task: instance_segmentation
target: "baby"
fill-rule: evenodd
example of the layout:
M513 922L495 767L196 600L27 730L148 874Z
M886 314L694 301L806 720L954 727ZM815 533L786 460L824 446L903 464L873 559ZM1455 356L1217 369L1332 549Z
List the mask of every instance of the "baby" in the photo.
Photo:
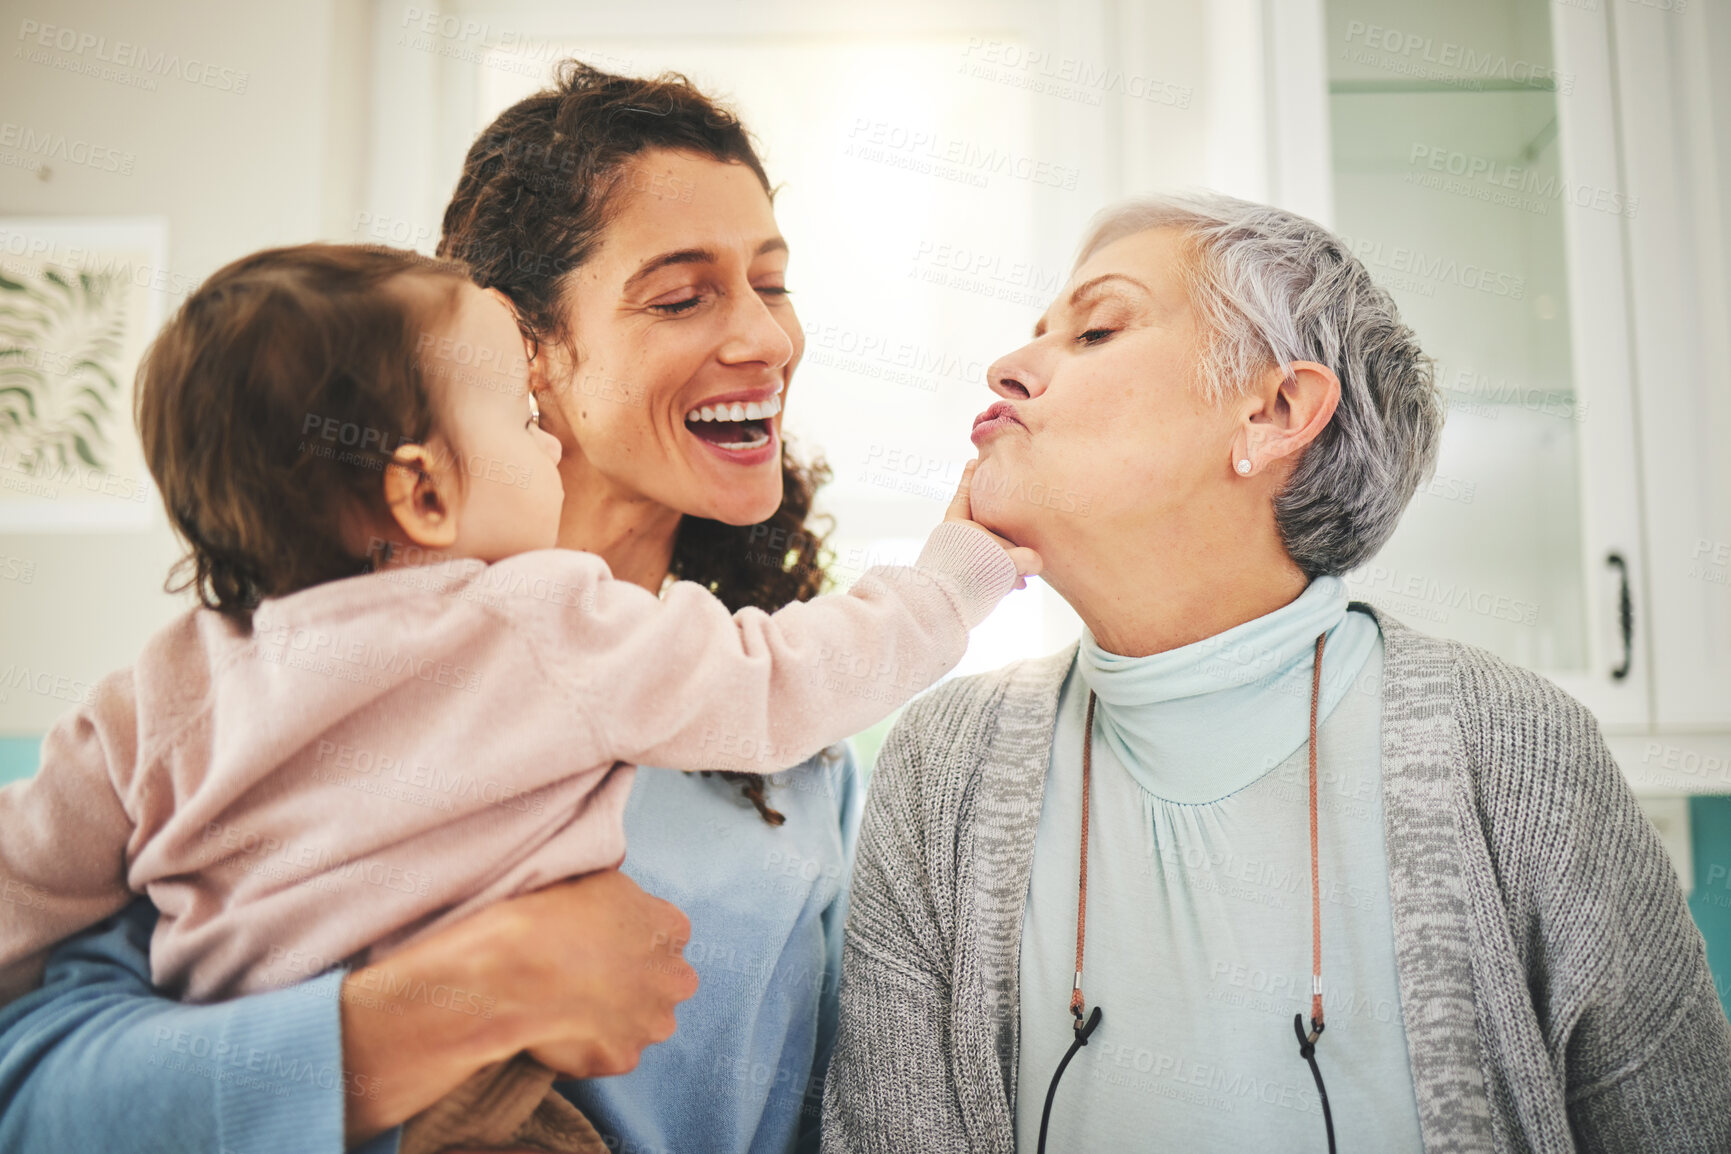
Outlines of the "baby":
M163 330L140 372L136 412L150 470L190 551L185 563L204 604L155 636L134 668L110 676L45 738L38 775L0 790L0 887L27 895L0 924L0 1003L36 985L48 947L147 894L161 914L150 950L155 984L185 1000L210 1001L295 982L328 967L370 961L497 900L622 861L623 809L637 762L686 770L773 771L873 724L955 665L974 626L1040 562L969 521L965 485L914 566L873 568L846 594L735 615L697 584L673 583L661 597L613 577L599 556L554 548L563 498L559 442L540 428L521 355L521 337L504 298L474 288L460 266L388 249L311 245L254 253L212 275ZM485 1144L486 1134L552 1149L583 1149L594 1130L549 1088L553 1074L521 1055L409 1126L404 1151ZM467 371L434 373L437 349L484 350Z

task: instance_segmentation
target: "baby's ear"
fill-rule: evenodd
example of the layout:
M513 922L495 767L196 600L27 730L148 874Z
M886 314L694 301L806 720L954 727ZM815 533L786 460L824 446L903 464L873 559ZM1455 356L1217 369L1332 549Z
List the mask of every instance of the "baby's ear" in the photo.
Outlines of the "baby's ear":
M385 502L398 530L414 544L430 550L446 550L456 542L458 527L458 511L452 471L442 466L428 446L410 443L399 446L385 467L383 481Z

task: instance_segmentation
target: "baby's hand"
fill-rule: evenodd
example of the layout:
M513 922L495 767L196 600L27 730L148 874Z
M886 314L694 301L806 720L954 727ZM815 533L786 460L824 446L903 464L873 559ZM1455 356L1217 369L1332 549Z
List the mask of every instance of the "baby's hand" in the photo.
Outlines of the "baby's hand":
M1019 575L1015 588L1024 588L1026 577L1040 574L1043 564L1039 554L1030 548L1018 546L974 521L971 510L971 483L979 462L976 458L966 465L955 494L946 511L945 521L971 524L988 533L1008 554L1015 565Z

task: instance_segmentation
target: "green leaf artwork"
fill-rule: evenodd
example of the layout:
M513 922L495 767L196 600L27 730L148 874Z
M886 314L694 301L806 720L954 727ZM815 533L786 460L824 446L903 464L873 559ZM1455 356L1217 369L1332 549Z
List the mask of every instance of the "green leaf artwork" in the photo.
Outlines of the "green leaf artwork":
M126 333L127 287L119 275L45 266L31 276L15 271L0 275L0 452L17 470L32 473L62 473L69 468L108 469L114 466L117 427L125 422L120 367Z

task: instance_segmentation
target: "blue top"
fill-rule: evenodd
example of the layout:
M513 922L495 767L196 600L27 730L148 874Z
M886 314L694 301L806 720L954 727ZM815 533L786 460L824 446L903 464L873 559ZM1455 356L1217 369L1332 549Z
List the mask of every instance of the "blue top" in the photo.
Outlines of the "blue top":
M815 1104L802 1114L801 1103L818 1094L833 1034L845 892L860 804L857 771L850 748L771 777L767 800L788 817L784 827L768 827L729 781L664 771L640 770L626 811L627 873L648 891L680 905L694 925L686 955L700 976L700 992L678 1010L676 1037L646 1052L637 1071L620 1078L563 1084L620 1151L782 1151L815 1147ZM160 998L150 987L148 952L156 911L144 900L54 952L42 988L0 1010L0 1153L71 1150L333 1154L341 1150L344 1092L366 1092L342 1072L336 972L292 988L212 1005L182 1005ZM359 1148L365 1154L392 1154L398 1142L394 1129Z
M1342 582L1321 576L1289 605L1203 641L1145 658L1105 653L1087 636L1062 690L1022 932L1020 1057L1015 1108L1019 1148L1033 1149L1052 1073L1071 1044L1083 729L1088 692L1097 694L1091 796L1085 997L1103 1012L1099 1028L1068 1069L1053 1104L1049 1151L1139 1149L1153 1133L1170 1149L1324 1151L1326 1138L1319 1099L1293 1032L1293 1015L1311 1010L1311 934L1307 738L1315 637L1327 633L1317 741L1325 1033L1317 1047L1342 1151L1419 1154L1417 1106L1399 1001L1381 808L1381 640L1374 618L1348 610Z
M623 870L647 891L683 909L693 925L685 956L700 976L698 993L678 1008L678 1030L671 1039L645 1051L637 1069L621 1077L560 1084L619 1154L782 1154L796 1147L816 1152L823 1079L835 1033L846 891L862 801L851 747L841 744L797 770L769 776L766 799L788 819L778 828L763 821L733 782L656 768L640 770L626 809L627 855Z

